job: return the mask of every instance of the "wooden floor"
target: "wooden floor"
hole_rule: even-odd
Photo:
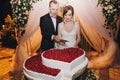
[[[112,67],[114,68],[110,68],[109,71],[109,79],[107,80],[120,80],[120,67]]]
[[[120,66],[116,66],[112,67],[104,69],[100,69],[99,72],[99,80],[120,80]]]
[[[120,80],[120,66],[113,66],[113,67],[102,69],[93,70],[94,74],[95,73],[98,80]]]

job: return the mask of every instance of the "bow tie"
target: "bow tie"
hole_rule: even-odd
[[[51,16],[52,18],[56,18],[58,16]]]

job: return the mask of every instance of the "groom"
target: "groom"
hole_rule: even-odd
[[[58,2],[54,0],[51,0],[49,3],[49,13],[48,13],[40,18],[40,26],[42,34],[42,41],[40,49],[43,51],[53,48],[54,48],[55,44],[55,41],[58,41],[57,35],[56,37],[58,30],[57,32],[58,28],[58,23],[62,22],[62,18],[61,17],[56,14],[58,14],[58,10],[59,6]]]

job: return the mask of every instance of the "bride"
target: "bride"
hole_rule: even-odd
[[[62,49],[65,48],[69,47],[73,47],[77,48],[80,41],[80,27],[78,22],[77,24],[77,22],[73,20],[74,10],[72,6],[70,5],[68,5],[64,7],[63,10],[63,22],[59,23],[58,28],[58,35],[59,41],[57,43],[55,47],[58,48]]]

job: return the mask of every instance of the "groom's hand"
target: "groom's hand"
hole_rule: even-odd
[[[59,36],[55,35],[54,34],[53,39],[55,42],[59,42],[60,40]]]

